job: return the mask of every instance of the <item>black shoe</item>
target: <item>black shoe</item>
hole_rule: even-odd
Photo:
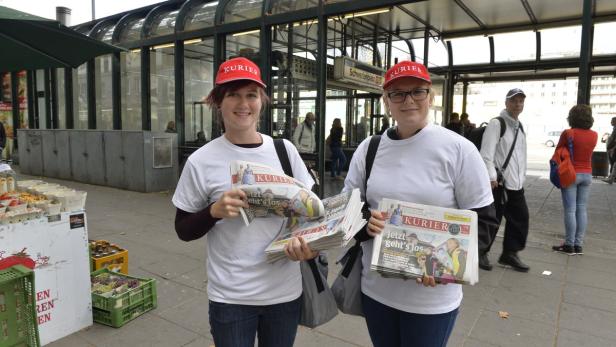
[[[494,268],[493,267],[490,263],[488,256],[484,253],[479,256],[479,268],[480,268],[486,271],[490,271]]]
[[[515,271],[522,272],[529,272],[530,267],[522,262],[517,255],[516,252],[503,252],[498,261],[502,265],[507,265],[512,267]]]
[[[553,251],[559,252],[562,253],[569,255],[575,255],[576,253],[573,246],[568,245],[564,244],[563,244],[556,246],[552,246]]]
[[[582,247],[583,246],[574,246],[574,250],[575,254],[579,255],[583,255],[584,253]]]

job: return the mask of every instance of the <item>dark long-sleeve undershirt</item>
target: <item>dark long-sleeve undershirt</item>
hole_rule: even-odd
[[[180,209],[176,209],[175,226],[176,233],[181,240],[186,241],[190,241],[198,239],[204,236],[220,219],[216,218],[211,215],[211,206],[214,204],[211,204],[200,212],[194,213],[187,212]]]

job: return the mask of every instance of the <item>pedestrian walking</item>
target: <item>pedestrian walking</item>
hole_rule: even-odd
[[[511,266],[515,271],[528,272],[530,267],[520,260],[518,252],[525,248],[529,226],[529,214],[523,187],[526,177],[527,148],[525,131],[519,117],[523,110],[526,96],[520,88],[510,89],[506,95],[505,104],[506,108],[502,110],[499,116],[503,121],[506,128],[504,133],[501,137],[501,121],[495,117],[488,123],[483,136],[480,151],[490,178],[498,223],[505,217],[505,235],[503,245],[503,251],[498,261],[502,265]],[[485,270],[491,270],[492,266],[489,261],[488,254],[497,234],[498,226],[491,231],[491,243],[484,249],[480,249],[479,266]]]

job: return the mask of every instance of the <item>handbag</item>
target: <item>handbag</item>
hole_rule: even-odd
[[[300,320],[299,324],[310,328],[314,328],[318,326],[326,323],[335,317],[338,313],[337,306],[330,288],[327,283],[328,267],[327,257],[321,252],[316,258],[300,262],[300,269],[302,277],[302,286],[303,290]],[[284,171],[288,176],[293,177],[293,173],[292,169],[285,145],[282,139],[274,139],[274,144],[279,160]]]
[[[550,180],[555,187],[560,189],[568,187],[576,181],[576,172],[573,163],[573,133],[566,131],[564,135],[567,136],[567,146],[561,146],[556,148],[554,153],[549,162],[550,164]]]
[[[333,284],[331,289],[338,308],[341,312],[352,315],[360,316],[364,316],[362,306],[361,283],[362,261],[363,250],[358,240],[337,262],[343,266]]]
[[[350,315],[354,315],[363,316],[361,285],[362,261],[363,250],[360,242],[372,239],[367,233],[367,224],[362,230],[355,235],[356,242],[337,262],[343,266],[339,273],[331,288],[339,310]],[[381,135],[373,135],[370,140],[366,155],[364,186],[365,197],[367,195],[367,183],[370,176],[371,172],[381,139]],[[368,203],[365,203],[362,209],[363,218],[367,220],[370,218],[370,211]]]
[[[301,314],[299,324],[310,328],[314,328],[328,322],[338,314],[338,309],[331,290],[327,283],[328,265],[326,255],[320,254],[314,259],[299,262],[302,276],[302,285],[303,291],[301,307]]]

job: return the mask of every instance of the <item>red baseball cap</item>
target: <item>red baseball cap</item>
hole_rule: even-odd
[[[397,79],[407,77],[415,78],[423,80],[427,82],[431,83],[430,76],[426,67],[422,64],[416,62],[410,61],[401,61],[392,67],[386,72],[385,77],[385,81],[383,85],[383,89],[386,89],[391,83]]]
[[[264,88],[266,88],[266,84],[262,81],[259,67],[253,62],[248,59],[241,57],[230,59],[221,64],[218,70],[216,77],[215,84],[220,85],[230,82],[240,80],[250,80],[255,82]]]

